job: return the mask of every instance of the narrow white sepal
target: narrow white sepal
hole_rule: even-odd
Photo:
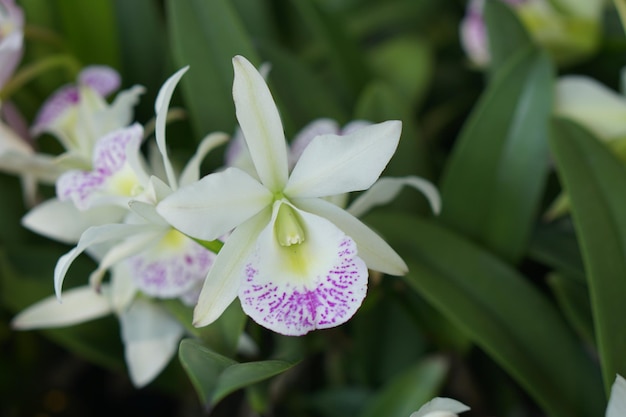
[[[47,237],[66,243],[73,244],[77,242],[84,231],[90,227],[110,223],[114,223],[120,221],[126,212],[123,208],[115,206],[97,207],[82,211],[77,209],[71,201],[66,201],[62,202],[54,197],[42,203],[30,210],[21,220],[23,226],[32,231]]]
[[[174,89],[184,74],[189,68],[187,65],[168,78],[161,88],[157,96],[155,103],[156,120],[155,127],[155,133],[157,145],[162,156],[165,169],[169,185],[175,190],[177,187],[177,183],[175,174],[167,153],[165,130],[169,105]]]
[[[621,417],[626,416],[626,380],[622,376],[618,374],[612,387],[611,393],[607,407],[606,413],[605,417]]]
[[[208,153],[217,147],[227,142],[229,138],[227,134],[219,132],[208,134],[203,140],[202,140],[194,154],[186,165],[179,178],[179,185],[182,187],[199,180],[200,176],[200,167],[202,162]]]
[[[157,212],[175,228],[192,237],[210,241],[219,238],[259,212],[272,201],[273,196],[264,186],[241,170],[236,168],[229,168],[224,171],[206,176],[199,181],[182,188],[170,195],[157,205]]]
[[[127,309],[137,293],[138,290],[135,284],[128,265],[127,263],[123,262],[114,265],[111,269],[111,273],[110,296],[113,309],[118,315]]]
[[[145,299],[140,298],[135,300],[129,308],[120,315],[121,332],[125,350],[125,357],[131,379],[135,387],[142,387],[149,383],[162,371],[177,351],[178,343],[184,332],[183,326],[161,307]]]
[[[460,413],[471,410],[469,409],[471,408],[456,400],[443,397],[436,397],[422,406],[419,410],[411,414],[410,417],[455,417]]]
[[[197,305],[194,310],[193,321],[194,326],[199,327],[208,325],[218,319],[223,312],[237,296],[240,285],[244,275],[243,270],[245,264],[256,244],[258,236],[271,219],[271,208],[264,210],[235,229],[226,241],[210,270],[202,288]]]
[[[400,276],[406,274],[408,268],[406,264],[398,254],[379,236],[367,226],[359,220],[344,210],[327,201],[321,199],[312,198],[308,199],[296,199],[292,201],[296,207],[327,219],[333,223],[347,235],[353,239],[357,245],[358,251],[358,255],[366,264],[370,269],[382,272],[391,275]]]
[[[84,251],[91,246],[101,243],[114,240],[121,239],[151,230],[154,226],[150,225],[106,224],[106,225],[90,227],[82,235],[76,247],[75,247],[67,253],[59,258],[55,267],[54,274],[54,286],[56,295],[59,301],[61,301],[61,293],[63,281],[68,270],[73,261]]]
[[[233,94],[236,110],[236,115],[261,182],[273,192],[282,190],[288,178],[288,167],[286,143],[282,123],[270,91],[262,76],[251,63],[241,56],[234,56],[233,61],[234,73]]]
[[[400,121],[388,121],[361,128],[348,135],[343,136],[328,134],[315,137],[305,149],[296,164],[284,189],[284,194],[292,198],[323,197],[367,189],[377,180],[398,146],[402,125]]]
[[[52,328],[70,326],[108,315],[112,312],[112,305],[107,296],[107,288],[103,288],[103,293],[96,293],[90,286],[83,286],[66,291],[64,299],[64,303],[61,304],[55,296],[48,297],[30,306],[21,312],[12,320],[11,325],[14,329],[23,330],[46,328]]]
[[[428,201],[434,214],[439,214],[441,209],[441,197],[436,187],[430,182],[422,178],[415,176],[407,176],[398,178],[386,177],[382,177],[367,190],[351,203],[347,210],[351,214],[356,217],[360,217],[376,206],[387,204],[397,197],[404,186],[411,186],[424,194]]]

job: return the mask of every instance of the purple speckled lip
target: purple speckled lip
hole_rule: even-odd
[[[94,194],[102,189],[106,182],[126,165],[128,152],[138,152],[143,134],[143,130],[140,125],[136,124],[130,127],[112,132],[99,140],[94,150],[93,163],[93,171],[81,171],[75,170],[64,173],[58,180],[56,186],[57,197],[62,201],[72,200],[78,209],[84,210],[89,207],[90,201]]]
[[[351,318],[362,303],[367,291],[367,268],[364,262],[356,256],[356,245],[351,238],[345,237],[338,246],[336,264],[323,276],[318,276],[304,283],[294,282],[278,283],[271,279],[267,282],[257,282],[261,274],[254,260],[245,267],[245,277],[239,291],[239,295],[244,311],[259,324],[285,335],[302,335],[314,330],[338,326]]]
[[[185,243],[180,251],[168,254],[161,253],[154,247],[150,248],[143,252],[128,259],[131,271],[136,285],[141,291],[150,296],[161,298],[190,297],[189,292],[195,288],[199,291],[197,284],[205,279],[216,255],[201,246],[189,238],[185,238]]]

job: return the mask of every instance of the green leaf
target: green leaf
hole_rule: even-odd
[[[397,213],[367,217],[378,230],[384,230],[390,244],[397,249],[407,262],[410,271],[405,280],[470,337],[518,382],[552,417],[600,416],[605,405],[598,371],[592,360],[586,355],[579,342],[553,305],[524,277],[497,258],[460,236],[437,224]]]
[[[626,337],[623,320],[626,315],[626,214],[626,168],[608,149],[589,133],[572,122],[557,120],[553,125],[550,144],[554,154],[559,176],[570,198],[572,214],[585,264],[594,317],[597,345],[599,350],[606,392],[610,391],[616,373],[626,374]]]
[[[448,363],[441,358],[435,357],[419,362],[400,374],[389,383],[365,405],[365,411],[359,416],[364,417],[376,417],[380,416],[391,417],[407,417],[436,395],[445,380],[448,370]]]
[[[562,312],[566,317],[572,326],[583,339],[587,343],[591,346],[595,346],[594,328],[588,289],[585,284],[576,280],[554,273],[549,275],[548,279],[548,283],[554,292]]]
[[[239,363],[227,357],[218,354],[194,339],[185,339],[180,342],[179,357],[184,368],[188,374],[202,401],[207,407],[212,407],[229,394],[237,390],[272,377],[286,371],[296,364],[295,362],[280,360],[271,360],[255,362]]]
[[[278,46],[267,42],[261,42],[258,49],[266,61],[271,63],[272,67],[269,76],[276,98],[280,100],[281,112],[294,126],[294,130],[299,130],[314,119],[321,118],[331,118],[343,123],[348,121],[347,112],[333,94],[332,90],[318,78],[316,74],[290,54]]]
[[[548,166],[547,126],[552,103],[553,77],[551,63],[546,55],[534,49],[526,49],[512,58],[493,81],[479,102],[463,129],[445,169],[441,183],[442,205],[441,220],[509,261],[518,262],[525,252],[547,176]]]
[[[139,104],[138,113],[142,114],[144,120],[154,117],[154,103],[160,87],[165,78],[167,52],[165,29],[159,11],[158,4],[151,0],[115,0],[115,9],[120,37],[124,41],[120,44],[122,64],[123,81],[126,87],[136,84],[142,85],[147,88]]]
[[[91,0],[87,2],[80,0],[66,0],[59,2],[55,2],[63,33],[70,47],[80,60],[87,64],[102,64],[111,66],[119,70],[121,66],[119,44],[120,39],[116,30],[117,25],[114,7],[114,3],[108,0]]]
[[[490,70],[492,75],[497,71],[518,51],[526,49],[534,44],[532,40],[524,27],[513,10],[511,6],[501,1],[485,1],[484,18],[487,29],[490,57]]]
[[[170,38],[175,62],[178,67],[189,65],[190,69],[181,82],[186,105],[191,114],[193,126],[198,140],[208,133],[215,131],[233,132],[235,125],[235,116],[231,93],[233,77],[232,58],[236,55],[242,55],[258,66],[260,62],[240,19],[229,0],[214,0],[210,1],[196,0],[181,1],[177,0],[167,0],[167,9],[170,20]]]

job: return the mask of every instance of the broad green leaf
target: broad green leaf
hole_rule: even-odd
[[[547,56],[533,48],[522,50],[508,61],[489,86],[465,125],[446,166],[441,183],[442,205],[441,220],[511,262],[518,262],[525,251],[532,230],[548,172],[548,155],[547,134],[548,118],[551,111],[553,75],[551,63]]]
[[[573,279],[554,273],[548,276],[548,283],[554,292],[562,312],[566,317],[572,326],[583,339],[587,343],[591,346],[595,346],[594,328],[588,289],[585,283],[579,282]]]
[[[626,375],[626,337],[623,320],[626,315],[626,225],[626,168],[609,150],[588,132],[572,122],[557,120],[553,125],[550,143],[553,151],[559,176],[570,198],[572,215],[578,236],[587,276],[594,318],[597,345],[599,350],[606,391],[608,395],[616,373]]]
[[[471,338],[502,367],[553,417],[600,416],[604,406],[600,375],[594,363],[585,353],[579,341],[554,307],[526,278],[491,254],[438,224],[396,213],[367,217],[378,230],[384,230],[390,244],[399,251],[409,266],[406,282],[428,300]]]
[[[255,362],[239,363],[227,357],[218,354],[194,339],[183,339],[180,344],[179,355],[182,364],[190,378],[203,403],[209,407],[213,406],[229,394],[237,390],[277,375],[294,366],[295,362],[280,360],[271,360]]]
[[[374,73],[381,78],[385,80],[398,92],[400,97],[404,98],[407,106],[410,105],[413,110],[421,102],[429,87],[434,68],[434,64],[431,49],[428,43],[418,38],[405,37],[399,38],[395,37],[390,40],[378,44],[370,51],[369,61]]]
[[[532,259],[540,262],[566,275],[570,278],[583,282],[586,280],[583,266],[582,257],[571,222],[568,218],[541,225],[535,229],[529,247],[528,256]]]
[[[366,83],[369,77],[368,70],[364,57],[355,40],[346,31],[344,20],[339,17],[326,12],[314,2],[292,0],[292,4],[299,10],[300,16],[312,31],[316,39],[324,49],[336,74],[340,81],[340,85],[349,102],[353,102],[356,96]]]
[[[77,57],[86,64],[101,64],[111,66],[119,70],[121,66],[119,45],[121,40],[118,35],[114,3],[108,0],[91,0],[87,2],[80,0],[65,0],[55,3],[64,37]]]
[[[166,42],[165,25],[160,15],[160,11],[157,3],[151,0],[115,0],[115,10],[120,38],[123,40],[120,44],[124,85],[129,87],[135,84],[146,86],[146,92],[142,97],[137,110],[144,118],[138,120],[148,120],[154,116],[154,103],[160,87],[167,75],[165,65],[168,58]]]
[[[198,140],[213,131],[233,132],[235,125],[235,116],[231,93],[233,77],[232,58],[236,55],[242,55],[257,65],[261,64],[240,19],[229,0],[214,0],[210,1],[196,0],[181,1],[177,0],[168,0],[166,4],[169,20],[170,41],[172,46],[175,63],[178,68],[189,65],[190,69],[181,82],[186,105],[191,114],[193,126]]]
[[[442,358],[435,357],[423,360],[410,367],[395,378],[390,382],[364,406],[364,412],[359,416],[364,417],[376,417],[380,416],[391,417],[407,417],[425,403],[436,396],[445,380],[448,369],[448,363]]]
[[[502,67],[518,51],[529,48],[533,42],[526,30],[516,15],[511,6],[501,1],[487,1],[485,4],[484,14],[485,24],[487,28],[490,58],[490,70],[492,75]]]
[[[309,407],[316,413],[313,415],[318,415],[326,417],[342,417],[359,415],[364,408],[368,401],[372,396],[371,390],[363,387],[333,387],[307,396]]]
[[[343,123],[348,121],[347,112],[333,94],[332,90],[324,83],[309,69],[286,51],[275,45],[267,42],[261,42],[258,47],[266,62],[272,63],[269,76],[276,98],[280,100],[282,115],[294,125],[292,130],[297,131],[313,120],[319,118],[331,118]]]
[[[271,0],[232,0],[232,2],[242,20],[247,31],[256,39],[273,40],[278,37],[278,29],[279,25],[277,24],[272,2]]]

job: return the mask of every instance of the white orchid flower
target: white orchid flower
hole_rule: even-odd
[[[610,396],[606,411],[605,417],[621,417],[626,415],[626,380],[620,375],[616,375],[616,379],[612,387]]]
[[[0,0],[0,90],[2,88],[14,72],[21,59],[23,52],[23,35],[24,17],[22,9],[15,4],[14,0]]]
[[[458,414],[470,410],[470,407],[456,400],[448,398],[436,397],[422,406],[419,410],[411,414],[409,417],[458,417]]]
[[[290,174],[285,138],[279,114],[264,79],[245,58],[238,56],[233,59],[235,74],[233,92],[237,116],[255,167],[258,180],[237,167],[207,176],[195,183],[180,189],[158,204],[157,212],[178,230],[195,238],[211,241],[233,230],[210,270],[194,312],[194,325],[205,326],[216,320],[230,303],[238,296],[246,313],[258,323],[274,331],[289,335],[301,335],[315,329],[334,327],[345,322],[355,313],[365,296],[367,288],[367,267],[393,275],[403,275],[407,270],[406,264],[385,241],[349,213],[324,199],[325,197],[369,188],[377,179],[396,149],[400,135],[401,122],[393,121],[372,125],[344,137],[331,134],[317,136],[306,148]]]
[[[103,136],[115,130],[129,125],[133,119],[133,108],[137,103],[139,96],[144,92],[144,88],[140,86],[135,86],[118,94],[113,103],[109,104],[105,101],[105,97],[118,89],[120,85],[120,78],[117,72],[108,67],[100,66],[90,66],[80,72],[77,85],[68,85],[60,88],[44,103],[37,116],[31,131],[34,136],[44,133],[50,133],[58,139],[67,151],[64,157],[64,162],[73,168],[89,168],[95,144]]]
[[[60,197],[68,200],[54,205],[49,211],[63,212],[61,204],[73,204],[85,208],[94,206],[82,214],[102,208],[127,206],[125,222],[92,227],[83,232],[76,247],[60,258],[55,269],[55,296],[47,298],[20,313],[12,323],[15,328],[25,329],[66,326],[112,313],[119,317],[126,358],[131,379],[136,386],[143,386],[156,377],[177,351],[178,343],[184,332],[183,327],[154,299],[168,299],[177,298],[189,305],[195,304],[202,284],[214,259],[215,255],[191,239],[175,230],[158,215],[154,205],[182,185],[198,181],[201,161],[209,151],[227,140],[227,136],[219,133],[210,135],[204,140],[181,174],[177,177],[167,154],[165,139],[165,122],[167,110],[174,87],[187,68],[172,75],[162,88],[156,102],[156,137],[166,177],[164,181],[147,173],[139,153],[139,146],[144,130],[137,124],[115,131],[101,139],[95,149],[92,171],[71,171],[61,177],[57,188]],[[104,245],[108,248],[98,255],[99,266],[90,276],[91,286],[68,290],[60,304],[62,284],[66,273],[72,263],[83,251],[96,249]],[[111,272],[110,284],[100,284],[106,270]],[[68,212],[59,218],[64,219]]]

